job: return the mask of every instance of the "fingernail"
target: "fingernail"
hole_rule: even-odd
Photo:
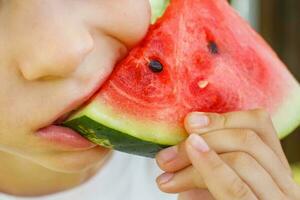
[[[160,185],[168,183],[174,176],[174,174],[172,173],[165,173],[161,175],[157,178],[158,185],[159,184]]]
[[[163,150],[159,152],[159,154],[157,156],[157,160],[160,162],[166,163],[171,161],[175,159],[177,157],[178,151],[177,146],[172,146],[174,147],[170,147]]]
[[[205,141],[202,137],[196,134],[193,134],[189,136],[188,141],[191,146],[195,149],[200,152],[207,152],[211,149],[209,147]]]
[[[191,114],[188,118],[188,121],[189,125],[193,128],[201,128],[205,127],[209,125],[209,117],[201,113],[195,113]]]

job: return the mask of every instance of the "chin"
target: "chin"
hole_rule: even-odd
[[[42,158],[38,158],[38,159],[34,161],[46,168],[56,172],[67,173],[82,173],[92,169],[101,167],[111,154],[111,150],[101,147],[94,147],[94,148],[87,150],[83,151],[67,152],[57,152],[50,155],[45,156]]]

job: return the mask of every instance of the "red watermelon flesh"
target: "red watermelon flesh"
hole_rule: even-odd
[[[272,115],[275,125],[281,136],[285,135],[297,126],[300,120],[300,92],[299,85],[267,43],[235,12],[225,0],[172,0],[163,17],[158,20],[150,29],[144,40],[130,52],[128,56],[118,64],[110,78],[90,104],[71,119],[74,119],[84,115],[93,119],[99,123],[132,136],[156,143],[170,145],[182,140],[186,135],[183,126],[183,119],[190,111],[215,112],[220,113],[258,108],[265,108]]]
[[[147,37],[138,47],[131,51],[130,55],[118,65],[110,79],[99,94],[99,98],[103,98],[113,106],[128,114],[152,120],[181,121],[186,114],[194,109],[206,112],[222,112],[263,107],[274,113],[288,95],[289,89],[295,87],[295,81],[285,81],[291,79],[291,75],[287,72],[286,68],[269,47],[227,4],[224,0],[173,0],[171,7],[160,21],[152,27]],[[149,62],[157,59],[164,67],[162,73],[154,73],[149,68]],[[210,47],[215,46],[214,54]],[[206,85],[201,87],[201,83]]]

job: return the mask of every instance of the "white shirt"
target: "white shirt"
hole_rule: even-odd
[[[15,197],[3,194],[0,193],[0,200],[177,200],[177,195],[164,194],[158,190],[155,179],[161,172],[155,164],[155,160],[126,154],[118,152],[115,152],[110,159],[100,171],[97,175],[84,184],[74,189],[64,192],[43,197],[29,198],[25,198]]]

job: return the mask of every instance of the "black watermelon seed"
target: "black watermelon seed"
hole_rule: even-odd
[[[149,66],[150,70],[155,73],[159,73],[163,71],[163,66],[159,61],[155,60],[151,60],[148,66]]]
[[[219,49],[217,45],[214,41],[210,41],[208,45],[208,46],[210,53],[215,54],[219,54]]]

